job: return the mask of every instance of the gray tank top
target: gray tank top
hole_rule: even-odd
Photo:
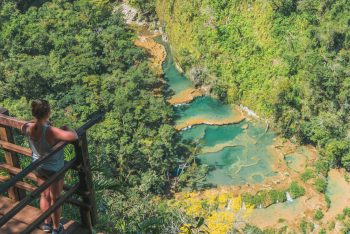
[[[48,124],[42,126],[40,139],[36,141],[30,137],[27,131],[26,131],[28,138],[30,147],[32,150],[32,160],[33,162],[41,157],[44,157],[51,149],[52,148],[46,139],[46,133],[49,126]],[[41,164],[38,168],[41,168],[47,170],[53,171],[57,171],[63,167],[64,165],[64,153],[63,149],[62,149]]]

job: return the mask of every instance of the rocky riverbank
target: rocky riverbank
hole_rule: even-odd
[[[345,172],[341,171],[331,170],[328,177],[329,185],[327,189],[329,198],[331,202],[330,208],[327,207],[327,203],[324,195],[316,190],[315,182],[315,178],[305,182],[300,178],[306,169],[314,168],[314,163],[317,158],[317,153],[316,149],[310,146],[303,146],[304,152],[298,151],[302,147],[277,137],[272,145],[269,146],[269,150],[274,157],[271,167],[275,175],[267,177],[261,182],[252,184],[248,183],[237,186],[221,186],[205,191],[215,191],[215,193],[228,193],[234,197],[249,194],[255,195],[261,191],[277,190],[282,191],[287,190],[292,182],[296,182],[305,189],[305,195],[292,201],[274,204],[269,204],[259,209],[255,209],[247,219],[247,223],[252,224],[260,228],[282,228],[286,226],[288,231],[300,231],[300,223],[305,220],[316,225],[313,233],[318,233],[321,229],[326,227],[331,222],[335,222],[334,233],[340,233],[341,227],[341,222],[335,220],[336,216],[341,213],[343,208],[350,205],[350,199],[343,195],[350,193],[350,184],[344,178]],[[162,65],[167,55],[165,47],[153,40],[162,34],[156,32],[152,33],[142,32],[134,44],[145,49],[152,55],[151,62],[152,66],[159,76],[163,74]],[[189,118],[176,125],[176,130],[182,130],[199,124],[218,125],[223,125],[242,122],[245,119],[255,119],[260,117],[255,113],[246,107],[241,106],[239,112],[241,114],[227,118],[216,120],[205,116],[199,115],[193,118]],[[207,94],[207,90],[201,89],[190,88],[178,93],[168,100],[171,105],[177,105],[191,102],[197,97]],[[205,153],[218,151],[229,146],[235,146],[234,141],[221,144],[211,147],[204,148]],[[322,210],[324,217],[320,222],[314,219],[316,210]]]
[[[137,40],[134,42],[136,46],[146,49],[150,54],[151,56],[151,66],[156,73],[160,76],[163,74],[162,65],[166,57],[166,51],[164,47],[160,44],[155,42],[154,38],[159,36],[162,34],[158,33],[154,33],[149,35],[143,34],[139,35]]]

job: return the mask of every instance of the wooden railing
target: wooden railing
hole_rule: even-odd
[[[0,195],[8,194],[9,198],[18,202],[10,211],[0,218],[0,228],[35,199],[39,197],[42,192],[61,177],[67,170],[77,170],[79,182],[72,186],[64,186],[65,193],[57,200],[53,206],[43,213],[32,223],[25,229],[23,233],[29,233],[32,231],[49,216],[60,206],[64,203],[70,203],[79,207],[82,225],[91,232],[93,227],[96,223],[96,209],[94,192],[92,182],[92,175],[90,169],[86,131],[98,122],[103,118],[103,114],[98,114],[78,129],[76,131],[79,137],[77,141],[73,142],[75,153],[75,157],[69,161],[57,172],[40,186],[38,187],[22,181],[25,178],[36,182],[37,178],[33,172],[36,168],[70,143],[62,141],[57,143],[48,154],[40,158],[25,168],[21,169],[18,154],[31,157],[32,153],[30,149],[15,144],[13,136],[13,128],[21,129],[26,122],[9,116],[6,109],[0,108],[0,148],[4,149],[5,163],[0,164],[1,169],[8,171],[9,176],[0,176]],[[79,195],[81,200],[71,198],[75,194]]]

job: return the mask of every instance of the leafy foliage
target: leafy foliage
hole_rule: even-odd
[[[175,200],[170,200],[168,203],[169,208],[172,208],[181,211],[185,216],[193,218],[191,219],[187,219],[188,222],[183,222],[178,233],[188,234],[193,233],[210,233],[217,234],[234,232],[233,230],[234,224],[247,218],[253,210],[253,205],[246,202],[245,204],[246,210],[241,210],[243,199],[240,197],[233,197],[231,193],[211,190],[206,190],[202,192],[182,192],[177,194]]]
[[[289,191],[291,195],[292,198],[296,198],[304,195],[305,193],[305,189],[297,183],[298,182],[293,181],[290,186]]]
[[[302,181],[303,180],[305,182],[306,182],[310,179],[315,177],[314,172],[310,169],[306,169],[305,172],[302,173],[300,177]]]
[[[326,180],[321,178],[317,178],[315,181],[315,186],[316,190],[322,193],[325,193],[327,186],[327,182]]]
[[[349,24],[350,20],[350,6],[346,0],[334,1],[291,0],[251,1],[222,0],[188,1],[180,0],[174,1],[158,0],[156,10],[161,20],[166,22],[166,30],[176,58],[188,74],[197,67],[208,68],[208,75],[204,83],[211,84],[213,94],[230,103],[237,103],[245,105],[259,113],[259,115],[273,120],[280,133],[287,137],[295,136],[302,143],[310,143],[322,147],[337,142],[350,145],[347,136],[349,126],[350,94],[349,88],[350,34]],[[342,166],[349,167],[348,149],[340,150],[336,155],[327,155],[328,166]]]
[[[322,211],[323,210],[318,209],[315,214],[314,218],[317,220],[321,220],[322,219],[324,215]]]
[[[285,202],[287,200],[286,193],[286,192],[290,192],[292,198],[294,199],[304,195],[305,193],[305,189],[296,182],[292,182],[290,186],[287,190],[281,190],[281,191],[273,189],[269,190],[264,190],[257,192],[258,193],[254,195],[247,193],[243,194],[242,199],[247,203],[252,205],[256,208],[263,207],[265,208],[273,204]]]
[[[126,26],[119,12],[113,12],[113,5],[103,0],[87,1],[83,0],[73,1],[54,0],[39,4],[29,2],[27,7],[19,9],[15,1],[2,1],[0,7],[0,105],[8,108],[13,115],[27,119],[31,117],[29,111],[30,101],[37,98],[44,98],[49,100],[53,108],[53,119],[56,125],[66,124],[77,127],[90,118],[94,112],[106,112],[104,121],[90,130],[89,135],[91,161],[98,198],[98,208],[102,221],[99,228],[111,233],[127,231],[134,232],[145,230],[149,233],[160,230],[154,222],[163,221],[162,214],[152,202],[154,195],[165,195],[169,190],[178,161],[186,161],[190,150],[180,142],[180,136],[173,127],[173,111],[163,98],[154,95],[153,88],[159,84],[159,78],[149,69],[146,53],[133,45],[133,33]]]
[[[149,21],[153,20],[156,18],[156,14],[155,5],[156,0],[129,0],[129,3],[133,6],[137,8],[141,13],[143,18],[147,19]]]

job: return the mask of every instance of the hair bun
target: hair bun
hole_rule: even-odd
[[[35,118],[39,119],[43,119],[44,118],[49,114],[50,110],[50,106],[48,101],[40,99],[35,99],[37,100],[32,101],[31,105],[32,109],[32,114]]]
[[[32,102],[31,104],[32,108],[38,107],[37,106],[42,104],[41,100],[39,99],[37,99],[33,101]]]

